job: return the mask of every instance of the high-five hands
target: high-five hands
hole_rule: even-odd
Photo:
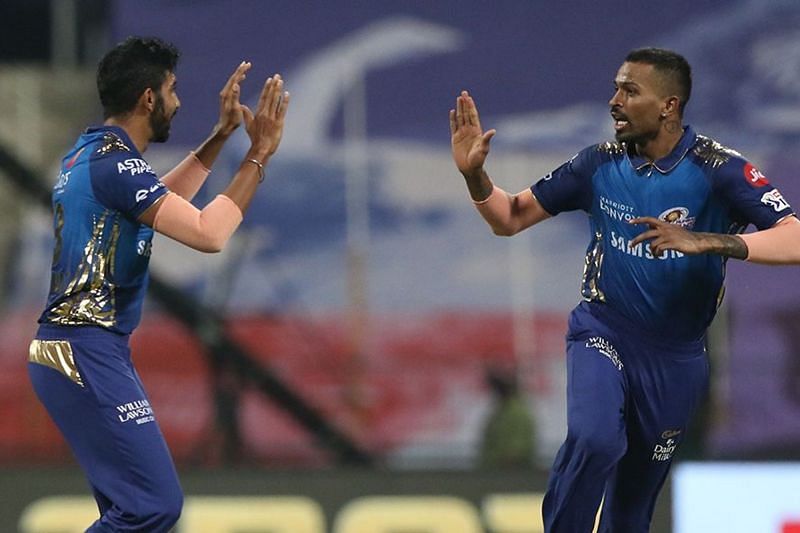
[[[475,175],[481,171],[489,151],[491,138],[495,135],[496,129],[491,129],[484,133],[481,127],[477,108],[472,98],[467,91],[462,91],[461,95],[457,97],[455,109],[451,109],[449,113],[451,137],[451,146],[453,158],[458,169],[465,176]]]

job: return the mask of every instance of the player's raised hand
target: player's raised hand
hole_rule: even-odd
[[[229,78],[219,94],[220,102],[220,114],[216,129],[225,135],[230,135],[243,122],[243,107],[240,102],[241,83],[246,77],[246,73],[251,67],[251,62],[242,61]]]
[[[277,149],[280,143],[284,126],[284,121],[289,102],[290,96],[288,91],[283,91],[284,82],[280,74],[276,74],[266,80],[260,96],[257,109],[254,114],[247,106],[242,106],[247,133],[251,140],[252,147],[263,161],[273,154]]]
[[[454,161],[460,172],[466,176],[473,175],[481,171],[489,151],[491,138],[495,135],[496,130],[492,129],[484,133],[481,127],[477,108],[472,98],[467,91],[463,91],[457,98],[455,109],[449,111],[451,138],[451,148]]]

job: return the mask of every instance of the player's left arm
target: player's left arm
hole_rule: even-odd
[[[188,154],[177,166],[161,177],[161,181],[172,191],[187,200],[191,200],[203,185],[224,144],[243,121],[243,106],[240,102],[240,84],[246,77],[246,73],[251,67],[251,63],[243,61],[231,75],[219,94],[220,104],[220,110],[219,119],[208,138],[193,151]]]
[[[736,154],[717,169],[711,177],[712,191],[730,210],[734,219],[751,223],[760,231],[738,235],[714,233],[694,232],[652,217],[641,217],[630,221],[635,224],[646,224],[649,228],[630,242],[631,247],[648,240],[654,254],[659,254],[665,250],[674,250],[689,254],[715,254],[765,264],[800,264],[800,223],[789,204],[780,193],[755,166]]]
[[[666,250],[675,250],[689,255],[704,254],[715,254],[765,264],[800,264],[800,220],[791,214],[779,221],[771,228],[743,235],[733,235],[690,231],[680,226],[663,221],[653,217],[641,217],[631,220],[631,224],[645,224],[650,228],[639,235],[630,242],[631,248],[644,241],[649,241],[653,255],[659,255]]]

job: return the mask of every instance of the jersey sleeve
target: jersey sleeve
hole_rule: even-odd
[[[716,170],[712,178],[712,190],[730,210],[732,217],[735,221],[744,225],[752,224],[759,230],[770,228],[776,223],[787,216],[795,213],[783,196],[753,164],[739,157],[733,157]]]
[[[167,187],[160,181],[146,161],[129,152],[120,151],[93,157],[90,163],[91,183],[93,192],[97,200],[106,207],[117,210],[132,219],[137,219],[143,212],[168,191]]]
[[[593,146],[583,150],[533,185],[530,189],[541,205],[549,214],[554,216],[561,212],[577,210],[589,211],[591,207],[592,195],[592,178],[597,166],[597,149]]]

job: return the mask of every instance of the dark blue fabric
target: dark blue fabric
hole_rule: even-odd
[[[722,294],[726,258],[712,254],[688,256],[675,251],[667,251],[655,257],[648,242],[630,248],[630,241],[649,228],[628,223],[632,218],[648,216],[675,223],[696,232],[736,233],[749,224],[764,230],[793,212],[775,187],[759,177],[758,171],[737,153],[695,133],[691,127],[687,127],[681,140],[671,154],[652,164],[630,152],[630,148],[618,143],[599,144],[583,150],[571,160],[532,186],[532,191],[546,211],[553,215],[570,210],[585,210],[590,216],[590,243],[587,249],[587,265],[582,290],[583,299],[605,302],[609,307],[652,335],[692,340],[701,338],[714,316]]]
[[[80,386],[52,368],[34,363],[28,364],[30,378],[37,395],[64,436],[85,473],[94,493],[101,516],[88,531],[141,532],[167,532],[180,516],[183,495],[170,454],[138,375],[132,364],[126,337],[95,327],[86,328],[43,326],[36,337],[48,340],[66,340],[71,344],[74,359],[84,385]]]
[[[53,259],[50,290],[45,310],[39,319],[40,323],[67,325],[97,325],[122,334],[130,333],[139,322],[146,288],[153,230],[137,221],[137,217],[167,192],[123,130],[116,127],[101,127],[87,130],[63,159],[59,179],[53,191],[55,250]]]
[[[674,454],[683,439],[692,414],[707,392],[709,370],[703,342],[672,342],[666,339],[652,339],[638,331],[632,323],[626,326],[615,318],[610,321],[601,320],[603,304],[583,302],[571,313],[567,341],[567,438],[558,453],[552,469],[543,506],[545,526],[548,533],[591,531],[599,505],[605,495],[599,532],[647,533],[658,493],[666,477]]]

